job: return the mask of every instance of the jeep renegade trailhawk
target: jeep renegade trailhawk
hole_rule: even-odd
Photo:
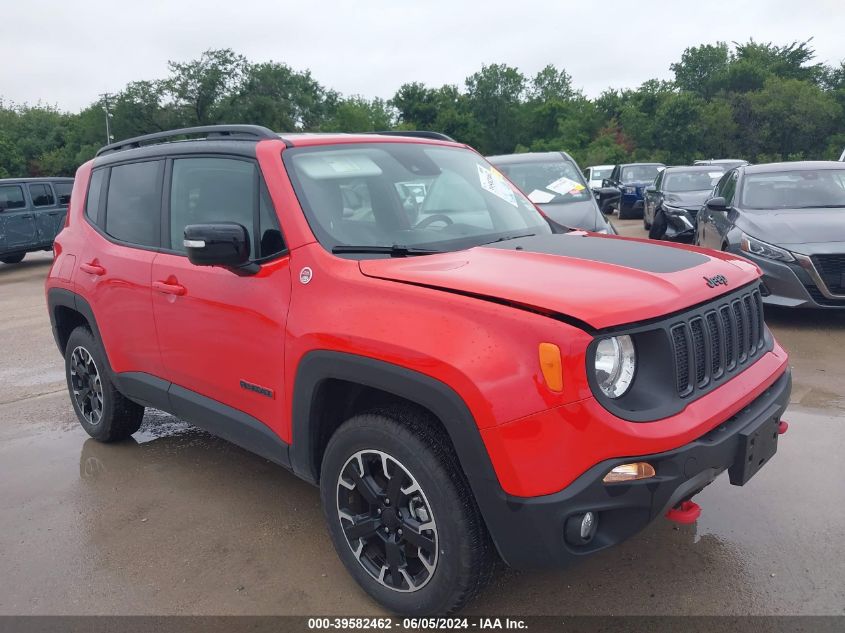
[[[690,499],[724,470],[740,486],[773,457],[791,385],[786,354],[764,325],[759,271],[735,255],[567,230],[545,218],[530,201],[475,151],[434,132],[401,135],[277,134],[258,126],[215,126],[148,135],[108,146],[78,169],[66,225],[58,237],[46,291],[55,339],[64,358],[71,401],[81,424],[92,437],[105,442],[124,439],[139,429],[145,407],[160,408],[221,436],[318,484],[330,536],[341,560],[363,589],[393,612],[412,615],[446,613],[459,608],[483,587],[499,558],[516,567],[562,565],[626,539],[663,514],[690,522],[699,509]]]

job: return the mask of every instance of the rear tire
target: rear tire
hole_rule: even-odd
[[[128,399],[117,390],[110,378],[104,354],[99,343],[86,326],[80,326],[73,330],[68,340],[65,352],[66,376],[70,398],[75,412],[84,430],[93,438],[102,442],[112,442],[122,440],[130,436],[139,429],[144,415],[144,407]]]
[[[479,510],[450,443],[428,413],[408,407],[388,407],[350,418],[331,437],[324,455],[320,480],[322,506],[334,547],[350,574],[369,595],[392,612],[408,616],[444,615],[459,609],[481,591],[495,569],[496,555]]]
[[[21,253],[2,257],[0,260],[1,261],[6,264],[16,264],[21,262],[25,258],[26,253]]]

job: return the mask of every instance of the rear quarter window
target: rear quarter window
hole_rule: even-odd
[[[85,208],[85,213],[92,223],[99,224],[99,220],[100,216],[99,212],[101,193],[106,169],[100,169],[92,173],[87,194]]]
[[[69,204],[73,185],[73,183],[65,182],[58,182],[53,184],[59,204],[65,206]]]

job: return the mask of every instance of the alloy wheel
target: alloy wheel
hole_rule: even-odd
[[[438,560],[438,535],[433,513],[424,492],[415,478],[400,461],[381,451],[372,449],[360,451],[351,456],[340,471],[337,484],[337,512],[346,541],[359,564],[379,583],[390,589],[401,592],[417,591],[427,584],[434,574]]]
[[[103,412],[103,392],[101,378],[95,362],[91,354],[83,346],[78,346],[73,350],[70,361],[70,378],[74,399],[80,412],[87,422],[93,426],[101,423]]]

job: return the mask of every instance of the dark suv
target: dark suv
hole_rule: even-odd
[[[63,226],[73,184],[73,178],[30,178],[26,179],[0,179],[0,261],[7,264],[20,263],[28,252],[51,249],[56,235]]]
[[[499,557],[514,567],[565,565],[626,539],[663,514],[690,523],[700,511],[691,498],[726,470],[733,484],[742,485],[773,457],[791,389],[787,355],[764,325],[758,268],[740,256],[580,231],[556,233],[534,204],[475,151],[438,135],[277,134],[258,126],[218,126],[155,134],[108,146],[78,170],[67,225],[58,237],[46,289],[54,336],[64,358],[70,400],[83,429],[103,443],[124,439],[138,430],[146,407],[161,408],[220,435],[318,485],[330,537],[344,565],[364,590],[389,609],[405,614],[448,613],[482,590]]]
[[[612,212],[612,208],[617,210],[619,219],[643,218],[644,192],[645,188],[653,183],[660,172],[666,166],[661,163],[631,163],[616,165],[608,178],[603,181],[603,185],[599,192],[600,206],[603,212]]]

